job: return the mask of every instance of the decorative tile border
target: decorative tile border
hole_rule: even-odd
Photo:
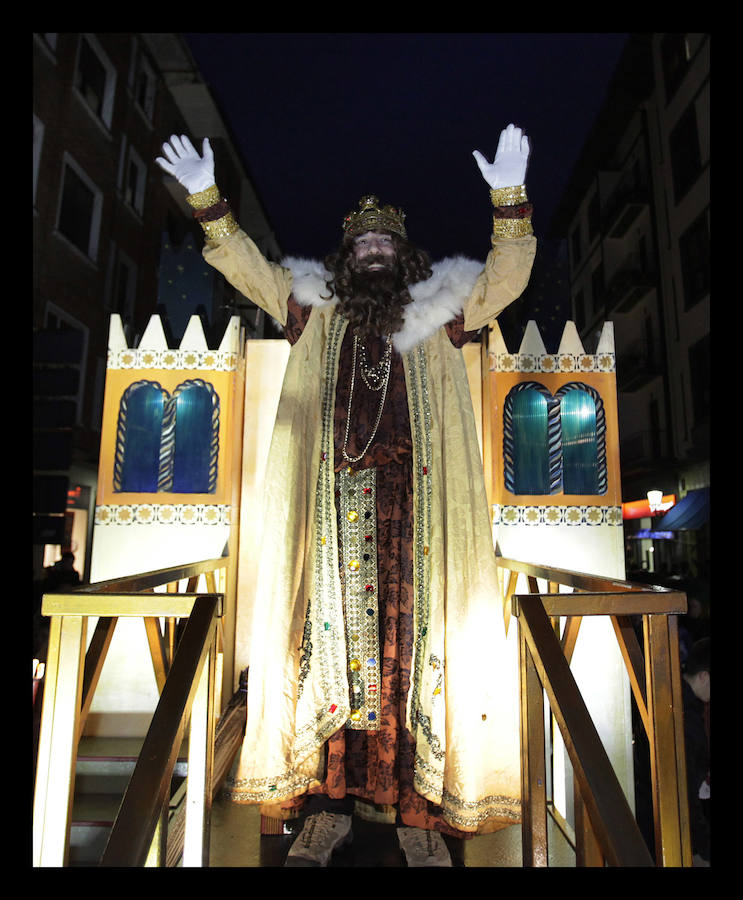
[[[606,352],[598,355],[586,354],[512,354],[508,353],[490,354],[489,359],[489,365],[490,371],[503,372],[541,372],[548,373],[615,372],[615,353]]]
[[[229,525],[231,521],[231,507],[227,505],[193,504],[141,504],[137,505],[98,505],[95,510],[95,525],[171,524],[190,525]]]
[[[586,525],[590,526],[603,525],[622,526],[622,506],[511,506],[494,504],[492,508],[493,517],[492,525],[562,525],[577,526]]]
[[[108,360],[107,365],[109,369],[163,369],[181,370],[188,369],[214,371],[236,371],[239,358],[237,352],[210,350],[202,351],[190,349],[169,349],[159,350],[143,348],[108,350]]]

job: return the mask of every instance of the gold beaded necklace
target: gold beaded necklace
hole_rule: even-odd
[[[365,347],[360,341],[357,333],[354,337],[352,366],[344,441],[342,452],[343,458],[350,463],[358,462],[365,456],[373,441],[380,423],[388,387],[391,368],[391,354],[392,350],[391,335],[386,336],[387,347],[379,362],[373,366],[369,366],[367,361]],[[372,432],[366,445],[360,455],[356,457],[348,456],[347,449],[350,430],[351,412],[355,382],[356,364],[359,347],[361,358],[359,368],[362,379],[369,389],[375,392],[382,391],[382,394],[376,419]]]

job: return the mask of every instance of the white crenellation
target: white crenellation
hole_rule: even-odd
[[[595,354],[586,353],[580,340],[575,325],[572,321],[566,322],[557,353],[547,353],[536,322],[531,319],[527,324],[518,352],[514,353],[509,352],[497,322],[490,325],[488,354],[490,371],[529,373],[533,372],[554,373],[615,372],[615,361],[613,323],[605,322]]]
[[[200,316],[192,316],[178,348],[169,348],[160,317],[153,314],[137,348],[128,347],[120,316],[115,314],[111,318],[109,330],[108,369],[194,369],[210,371],[231,371],[236,369],[244,355],[245,336],[238,316],[231,317],[218,349],[209,349]]]

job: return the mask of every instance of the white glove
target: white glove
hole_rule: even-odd
[[[488,163],[484,156],[477,150],[473,151],[473,155],[485,180],[493,189],[505,187],[518,186],[524,184],[530,150],[528,138],[519,127],[510,124],[501,132],[493,164]]]
[[[187,136],[172,135],[169,142],[163,143],[163,151],[167,159],[160,157],[156,158],[156,162],[164,171],[173,176],[192,194],[201,192],[215,184],[214,167],[214,155],[208,138],[204,139],[202,149],[203,157],[200,157]]]

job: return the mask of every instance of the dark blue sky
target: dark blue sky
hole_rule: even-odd
[[[591,127],[628,36],[624,34],[420,34],[212,33],[186,35],[198,64],[229,125],[283,252],[319,258],[337,246],[341,236],[341,221],[364,193],[376,193],[382,202],[401,206],[406,212],[409,238],[437,259],[457,252],[482,260],[488,251],[491,220],[489,191],[471,154],[477,148],[492,160],[501,128],[513,121],[531,137],[532,153],[527,181],[537,236],[544,233]]]

